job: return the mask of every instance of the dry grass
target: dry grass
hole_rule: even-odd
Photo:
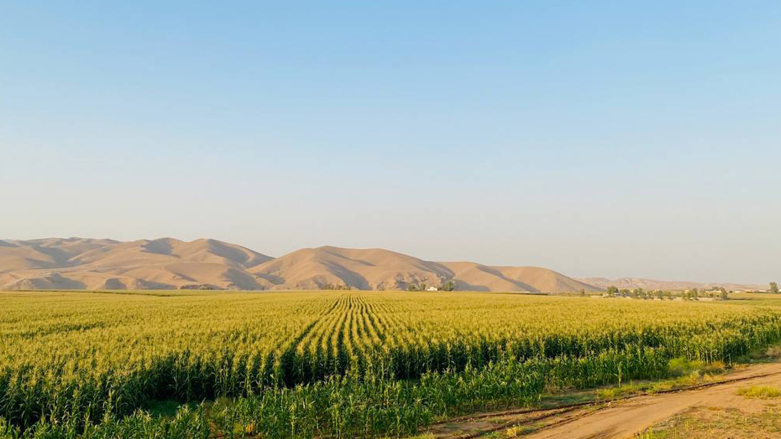
[[[777,406],[768,406],[762,413],[747,413],[736,409],[704,408],[693,409],[678,415],[665,422],[658,424],[644,432],[635,436],[635,439],[715,439],[719,438],[742,439],[775,438],[781,437],[781,412]]]
[[[781,389],[776,387],[768,386],[751,386],[749,387],[745,387],[738,390],[737,394],[747,398],[768,399],[776,398],[781,397]]]

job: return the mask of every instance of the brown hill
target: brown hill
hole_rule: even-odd
[[[310,289],[340,287],[374,290],[405,290],[411,285],[418,287],[441,287],[447,282],[452,280],[459,290],[553,292],[595,291],[599,289],[547,269],[532,267],[491,267],[469,262],[433,262],[382,249],[347,249],[327,246],[318,248],[303,249],[259,265],[251,272],[266,281],[263,285],[270,289]]]
[[[240,246],[207,239],[185,242],[170,238],[125,242],[71,238],[24,241],[4,241],[5,245],[0,245],[0,289],[164,289],[187,288],[240,289],[262,289],[253,276],[244,271],[271,258]]]
[[[327,247],[302,249],[260,265],[251,271],[268,282],[267,287],[278,289],[310,289],[332,287],[349,287],[368,290],[383,290],[406,289],[411,284],[437,286],[454,277],[453,273],[441,264],[426,261],[410,256],[382,249],[347,249],[327,246]]]
[[[273,289],[280,290],[334,288],[347,288],[369,290],[406,290],[410,285],[439,287],[452,280],[459,290],[552,292],[596,291],[595,287],[547,269],[532,267],[494,267],[468,262],[433,262],[382,249],[351,249],[328,247],[302,249],[275,259],[237,245],[208,239],[185,242],[170,238],[126,242],[77,238],[0,241],[0,289],[180,289],[191,288],[252,290]]]
[[[548,269],[535,267],[521,267],[487,266],[470,262],[451,262],[442,264],[452,270],[462,289],[496,291],[569,292],[576,292],[582,289],[588,292],[601,290],[601,289]]]

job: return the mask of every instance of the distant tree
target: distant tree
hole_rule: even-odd
[[[607,289],[607,294],[611,295],[611,296],[616,294],[619,293],[619,289],[617,287],[610,285]]]
[[[664,291],[663,294],[667,299],[672,300],[674,299],[672,292],[668,290],[669,291]]]
[[[418,291],[420,290],[416,284],[409,284],[407,289],[409,290],[407,291]]]
[[[770,282],[770,293],[775,294],[779,294],[779,288],[777,283],[775,282]]]
[[[454,281],[450,280],[442,285],[442,290],[445,291],[453,291],[456,289],[456,285]]]
[[[656,294],[657,299],[662,300],[664,300],[665,296],[665,294],[662,290],[658,290],[657,289]]]
[[[691,291],[690,298],[694,300],[698,300],[699,296],[699,292],[697,288],[693,288]]]
[[[724,288],[722,288],[720,289],[721,293],[721,299],[723,300],[727,300],[729,299],[729,295],[726,289]]]
[[[585,297],[586,295],[585,289],[581,288],[583,289],[580,289],[579,294],[581,297]]]

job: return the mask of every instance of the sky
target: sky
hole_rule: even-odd
[[[128,240],[169,236],[185,240],[207,237],[238,243],[272,256],[319,245],[387,248],[430,260],[470,260],[487,264],[545,266],[572,276],[643,277],[673,280],[765,283],[781,279],[781,1],[459,1],[449,0],[234,2],[148,1],[60,1],[0,2],[0,238],[89,237]]]

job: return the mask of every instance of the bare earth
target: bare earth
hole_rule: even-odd
[[[758,385],[781,386],[781,362],[751,366],[743,370],[732,373],[721,383],[708,387],[678,392],[632,397],[618,402],[561,409],[537,410],[526,413],[522,410],[481,415],[436,425],[430,431],[435,438],[462,439],[488,437],[519,437],[533,439],[614,439],[632,438],[653,426],[679,414],[699,408],[711,410],[739,410],[744,413],[763,413],[769,406],[779,404],[778,400],[749,399],[737,394],[739,388]]]
[[[671,417],[680,412],[695,407],[722,408],[731,408],[749,412],[757,412],[762,410],[768,405],[766,401],[746,398],[737,394],[737,390],[743,387],[755,385],[781,385],[781,362],[754,366],[730,376],[730,380],[739,378],[758,377],[750,379],[718,385],[704,389],[639,397],[593,413],[528,436],[535,439],[569,438],[573,439],[610,438],[626,438],[642,432],[652,426]]]

